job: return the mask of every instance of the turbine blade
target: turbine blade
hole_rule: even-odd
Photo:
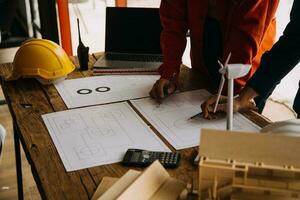
[[[219,102],[223,87],[225,82],[225,78],[224,75],[222,75],[219,87],[218,92],[217,100],[216,101],[213,112],[215,113]]]
[[[225,62],[224,67],[228,67],[227,66],[231,57],[231,52],[230,52]]]
[[[218,63],[221,69],[224,67],[222,63],[218,60]]]

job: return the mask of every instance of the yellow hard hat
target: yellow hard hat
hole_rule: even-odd
[[[24,42],[18,50],[14,58],[13,64],[13,68],[11,74],[5,80],[15,80],[21,77],[32,77],[37,78],[41,82],[45,84],[54,82],[54,81],[65,78],[67,75],[75,69],[75,67],[63,49],[57,44],[49,40],[43,39],[31,39]]]

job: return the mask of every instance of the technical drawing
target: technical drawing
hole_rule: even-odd
[[[131,102],[143,115],[169,142],[175,149],[182,149],[199,145],[199,134],[201,128],[222,129],[226,129],[226,118],[222,117],[216,119],[210,120],[203,119],[201,116],[191,120],[187,120],[196,113],[200,112],[200,105],[210,94],[205,90],[195,90],[186,92],[174,94],[168,98],[159,106],[150,98],[145,99],[133,100]],[[234,123],[234,130],[240,130],[257,132],[260,128],[240,114],[236,112]]]
[[[47,114],[42,116],[61,159],[67,171],[72,171],[80,169],[119,162],[121,161],[125,151],[129,148],[143,148],[155,151],[170,151],[139,117],[130,106],[125,102],[119,103],[69,110]]]
[[[180,129],[206,128],[221,129],[225,129],[226,127],[226,120],[224,117],[220,116],[220,118],[219,118],[208,120],[205,119],[201,116],[190,120],[188,119],[190,118],[185,118],[181,117],[176,120],[174,120],[173,124],[170,126]],[[239,114],[235,114],[234,116],[234,120],[233,129],[236,130],[242,130],[246,127],[243,127],[245,121],[240,119],[242,116]],[[176,113],[173,114],[176,115]]]
[[[184,129],[197,127],[201,128],[201,122],[200,124],[199,120],[188,120],[188,118],[180,118],[174,121],[172,126],[179,129]]]
[[[95,91],[100,92],[100,93],[107,92],[111,90],[109,87],[105,86],[103,86],[95,88]]]
[[[81,95],[85,95],[93,93],[92,92],[92,90],[90,89],[80,89],[76,91],[78,92],[77,93]]]
[[[170,99],[166,99],[166,101],[161,104],[157,104],[156,102],[152,102],[149,106],[148,104],[149,108],[151,106],[152,113],[161,113],[159,114],[175,111],[178,109],[179,109],[184,106],[185,103],[182,101],[177,101],[171,98],[173,97],[171,95]]]
[[[64,81],[59,83],[55,83],[55,87],[64,101],[68,108],[73,108],[101,104],[123,101],[131,99],[145,97],[149,96],[149,92],[153,84],[159,77],[158,75],[140,76],[137,75],[133,76],[116,75],[111,77],[102,76],[81,78],[69,80]]]
[[[102,157],[106,155],[105,151],[104,150],[101,146],[101,145],[93,143],[95,144],[93,144],[91,143],[87,145],[83,145],[75,147],[74,146],[74,150],[77,156],[80,160],[89,159],[92,157]]]
[[[80,114],[75,114],[67,117],[59,117],[54,119],[54,122],[55,124],[59,129],[62,134],[73,133],[71,132],[76,132],[80,131],[86,127],[86,124],[85,124],[83,119],[82,119]]]
[[[119,120],[125,120],[126,118],[126,117],[122,110],[118,110],[112,113],[112,114],[114,117],[114,119]]]
[[[165,111],[171,111],[175,109],[171,107],[173,106],[170,106],[166,104],[162,104],[160,105],[153,105],[152,110],[151,112],[154,113],[159,113],[163,111],[167,112]]]
[[[97,113],[94,117],[94,121],[96,124],[100,122],[100,123],[103,122],[111,121],[122,120],[126,120],[126,117],[122,110],[118,110],[114,111],[102,112]]]
[[[104,127],[100,129],[98,127],[98,129],[100,132],[102,136],[111,136],[115,135],[115,131],[110,127]]]
[[[89,138],[92,140],[102,139],[102,137],[107,137],[116,135],[116,133],[113,128],[109,127],[108,124],[101,124],[97,125],[97,128],[88,128],[86,134],[88,134]]]

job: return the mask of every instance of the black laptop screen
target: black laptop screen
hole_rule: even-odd
[[[106,7],[106,24],[105,47],[105,51],[108,52],[144,54],[161,54],[160,41],[160,35],[162,28],[160,23],[159,14],[159,8],[128,8]]]

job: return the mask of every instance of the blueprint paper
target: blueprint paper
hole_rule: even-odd
[[[121,101],[149,96],[149,92],[155,82],[160,77],[157,75],[113,75],[111,76],[102,76],[82,78],[66,80],[55,84],[57,90],[68,108],[73,108],[101,104]]]
[[[90,107],[58,112],[42,115],[42,117],[63,163],[67,172],[95,166],[114,163],[121,161],[128,148],[144,149],[154,151],[170,151],[166,146],[146,124],[141,119],[126,102]]]
[[[197,117],[191,120],[188,119],[201,111],[200,105],[210,96],[210,93],[205,90],[196,90],[175,94],[165,99],[160,106],[153,100],[149,98],[135,100],[131,100],[132,103],[138,110],[167,140],[176,150],[197,146],[199,145],[200,137],[200,129],[207,128],[225,130],[226,128],[226,118],[224,118],[213,120],[206,120],[201,117]],[[240,114],[236,113],[233,120],[233,130],[255,132],[259,132],[260,128],[255,124]]]

